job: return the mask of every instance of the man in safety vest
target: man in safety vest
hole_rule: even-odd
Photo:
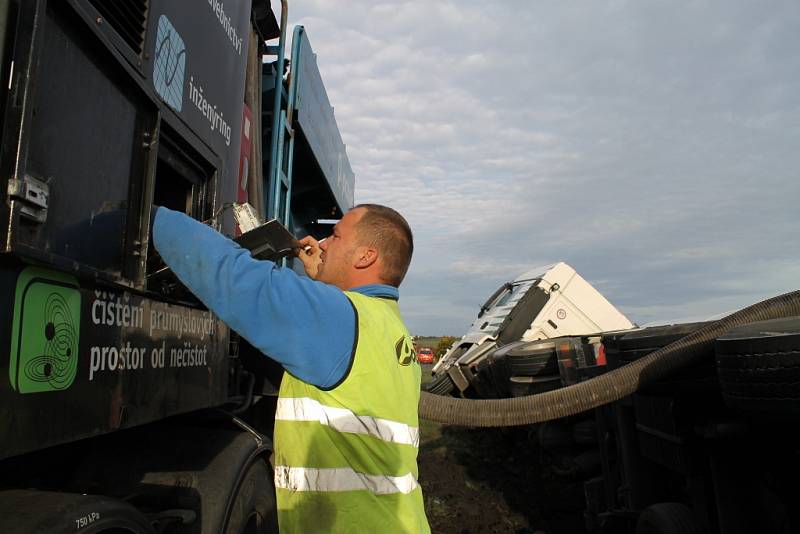
[[[251,344],[284,366],[275,420],[275,481],[280,532],[404,532],[429,532],[418,476],[417,457],[419,438],[418,415],[420,373],[410,336],[398,311],[399,286],[409,266],[413,250],[413,236],[405,219],[393,209],[368,203],[353,208],[336,225],[331,236],[320,243],[308,236],[300,241],[305,249],[300,254],[308,279],[268,261],[258,261],[232,241],[186,215],[163,208],[157,209],[153,223],[154,245],[169,267],[203,303]]]

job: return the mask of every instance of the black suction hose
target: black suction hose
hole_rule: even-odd
[[[577,414],[620,399],[633,393],[643,386],[665,377],[675,371],[694,363],[710,352],[715,339],[737,326],[753,322],[800,314],[800,291],[795,291],[763,301],[740,310],[638,360],[615,370],[586,381],[553,391],[531,396],[505,399],[475,400],[441,396],[422,391],[419,406],[419,416],[424,419],[455,425],[481,427],[517,426],[543,422]]]

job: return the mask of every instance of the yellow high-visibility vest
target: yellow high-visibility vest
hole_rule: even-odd
[[[327,390],[306,383],[284,372],[278,400],[275,425],[275,480],[280,533],[351,532],[380,533],[430,533],[425,513],[421,489],[418,483],[417,457],[419,440],[418,408],[421,373],[410,336],[402,321],[396,301],[346,292],[356,311],[357,323],[355,354],[349,372],[339,384]]]

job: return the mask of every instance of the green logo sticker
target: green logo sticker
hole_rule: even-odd
[[[395,343],[396,354],[399,364],[403,366],[407,366],[417,359],[412,342],[407,336],[403,336]]]
[[[12,387],[21,394],[64,390],[71,386],[76,376],[77,368],[81,304],[81,295],[74,277],[30,267],[20,273],[16,287],[9,370],[9,377]]]

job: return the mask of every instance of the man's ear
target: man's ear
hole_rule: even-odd
[[[368,268],[376,262],[378,258],[378,253],[376,249],[364,246],[359,246],[356,251],[354,267],[358,269]]]

